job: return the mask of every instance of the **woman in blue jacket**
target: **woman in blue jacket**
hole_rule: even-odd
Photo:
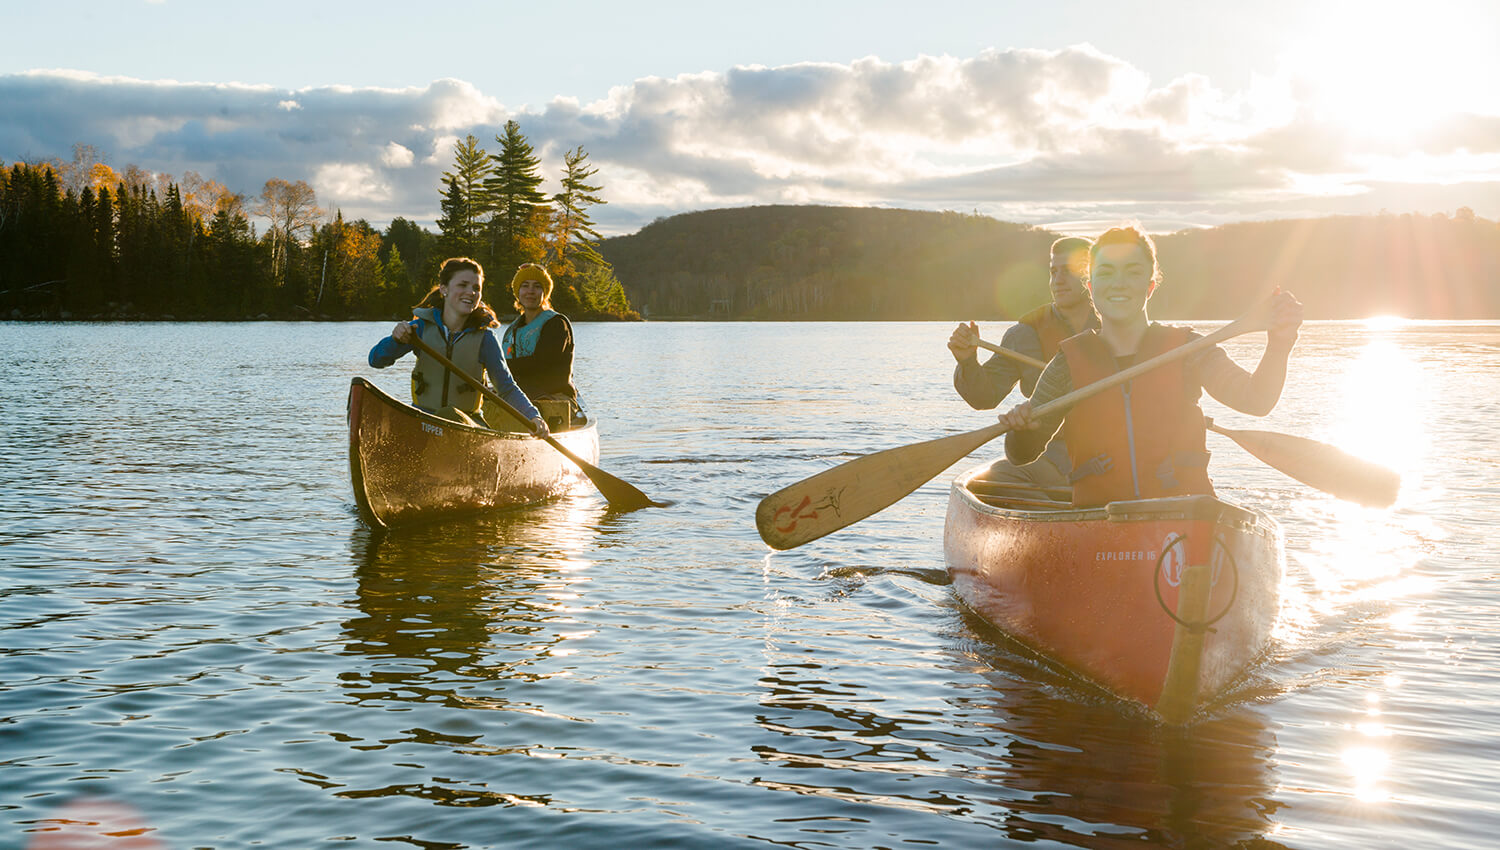
[[[369,364],[377,369],[386,367],[414,349],[413,341],[418,337],[470,375],[479,375],[482,367],[498,395],[531,420],[532,431],[539,437],[548,434],[547,424],[525,393],[520,390],[505,364],[499,343],[491,329],[499,325],[495,312],[483,301],[483,269],[477,262],[464,256],[445,260],[440,268],[439,281],[413,310],[414,320],[397,323],[390,336],[377,343],[369,354]],[[483,397],[473,386],[418,349],[412,375],[412,400],[416,407],[453,420],[487,427],[481,411]]]

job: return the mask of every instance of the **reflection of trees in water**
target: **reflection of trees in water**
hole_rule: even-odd
[[[359,702],[436,703],[453,707],[509,707],[497,683],[507,680],[533,681],[537,674],[528,668],[568,637],[557,626],[586,578],[576,554],[591,540],[593,513],[579,517],[575,502],[566,501],[532,509],[499,512],[485,517],[381,533],[358,530],[350,538],[357,582],[355,603],[360,613],[344,622],[348,652],[368,660],[339,677]]]
[[[551,806],[551,797],[495,788],[494,768],[477,771],[465,763],[472,756],[532,756],[536,745],[495,740],[494,734],[510,722],[493,711],[533,711],[537,706],[507,695],[514,681],[525,683],[548,677],[541,663],[561,642],[578,636],[573,613],[590,565],[577,556],[595,537],[600,511],[565,500],[541,507],[496,513],[463,521],[379,533],[357,530],[351,537],[357,613],[343,623],[348,668],[338,677],[357,705],[371,710],[335,737],[357,752],[392,750],[400,759],[374,756],[344,778],[298,768],[289,771],[343,799],[399,797],[454,807]],[[453,714],[465,710],[490,709],[480,718]],[[398,716],[403,727],[393,734],[387,724]],[[469,846],[428,841],[423,846]]]
[[[1235,707],[1186,729],[1163,726],[1127,706],[1001,647],[964,636],[965,654],[955,654],[951,666],[955,687],[942,692],[943,709],[930,712],[903,709],[899,716],[880,715],[881,695],[847,683],[837,664],[826,670],[815,654],[770,654],[761,679],[763,712],[756,718],[772,739],[752,749],[761,760],[785,769],[756,778],[757,784],[795,793],[946,815],[991,825],[1016,841],[1045,841],[1082,847],[1151,846],[1202,848],[1243,845],[1270,849],[1280,846],[1263,837],[1275,827],[1272,765],[1276,741],[1255,706]],[[920,694],[906,694],[905,705],[921,705]]]

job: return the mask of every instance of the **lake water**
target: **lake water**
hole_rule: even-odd
[[[1264,467],[1222,437],[1209,435],[1221,496],[1268,511],[1283,523],[1289,566],[1273,653],[1232,698],[1190,729],[1165,728],[1024,658],[961,608],[946,582],[941,543],[948,484],[963,463],[884,512],[805,547],[773,555],[756,536],[752,515],[759,497],[847,458],[992,423],[952,393],[947,323],[578,325],[578,383],[603,429],[603,468],[674,506],[617,516],[589,489],[558,502],[375,536],[361,527],[351,504],[344,411],[350,376],[363,376],[404,397],[408,368],[368,369],[365,354],[390,324],[0,324],[0,424],[6,461],[0,516],[0,846],[40,850],[75,832],[112,832],[127,847],[999,847],[1481,847],[1500,833],[1500,604],[1494,534],[1500,526],[1500,324],[1308,324],[1280,407],[1263,421],[1204,406],[1228,427],[1258,427],[1320,439],[1399,469],[1405,488],[1395,508],[1376,511],[1336,502]],[[1253,366],[1264,340],[1256,335],[1226,346],[1241,363]]]

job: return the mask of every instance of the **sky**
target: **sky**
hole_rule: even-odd
[[[0,59],[0,162],[70,160],[76,144],[92,145],[117,172],[129,165],[177,177],[191,171],[254,199],[268,179],[307,180],[324,208],[383,227],[399,216],[433,228],[455,141],[471,134],[491,153],[507,119],[517,121],[541,158],[545,191],[556,191],[564,154],[582,145],[609,202],[592,213],[605,236],[633,232],[656,218],[695,210],[763,204],[821,204],[961,211],[1083,234],[1131,219],[1159,232],[1250,220],[1387,212],[1500,214],[1500,4],[1490,0],[1097,2],[758,0],[754,3],[642,2],[212,2],[205,0],[0,0],[8,34]]]

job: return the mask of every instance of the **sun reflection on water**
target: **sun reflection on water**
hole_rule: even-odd
[[[1338,365],[1330,376],[1331,390],[1326,414],[1329,424],[1328,441],[1349,452],[1393,468],[1403,476],[1404,489],[1410,488],[1426,464],[1429,440],[1425,423],[1432,404],[1432,388],[1416,359],[1399,345],[1389,332],[1400,326],[1370,319],[1371,338],[1354,357],[1328,361]]]
[[[1308,359],[1302,379],[1318,381],[1318,405],[1310,411],[1309,435],[1348,453],[1394,469],[1402,476],[1402,490],[1395,507],[1372,509],[1304,489],[1279,514],[1292,526],[1286,555],[1297,579],[1283,584],[1283,609],[1274,637],[1294,652],[1324,645],[1334,624],[1361,621],[1405,631],[1416,626],[1420,609],[1410,602],[1436,593],[1438,580],[1413,569],[1443,532],[1416,504],[1431,451],[1428,423],[1435,388],[1425,377],[1416,352],[1400,344],[1407,321],[1396,317],[1378,317],[1347,327],[1345,339]],[[1363,762],[1375,757],[1355,752],[1347,758]]]
[[[1340,757],[1349,770],[1353,784],[1352,794],[1355,798],[1365,803],[1382,802],[1390,796],[1384,785],[1391,759],[1386,742],[1393,735],[1381,720],[1381,698],[1379,693],[1366,693],[1364,717],[1353,724],[1353,731],[1359,735],[1356,742],[1344,748]]]

